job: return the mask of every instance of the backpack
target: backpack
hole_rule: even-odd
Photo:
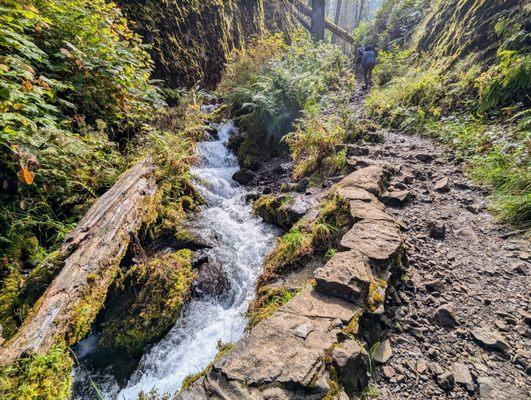
[[[363,52],[362,63],[362,65],[365,66],[374,66],[376,63],[376,55],[374,51],[370,50]]]

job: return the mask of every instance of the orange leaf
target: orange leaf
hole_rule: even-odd
[[[33,175],[27,168],[23,167],[17,174],[20,181],[23,183],[27,185],[31,185],[32,184],[34,179]]]
[[[23,81],[22,85],[24,90],[27,91],[31,91],[33,87],[32,83],[27,80],[26,80],[24,81]]]

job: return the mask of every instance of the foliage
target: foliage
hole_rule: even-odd
[[[102,1],[38,0],[23,2],[5,0],[0,9],[0,50],[0,144],[0,248],[5,257],[2,275],[9,269],[12,276],[22,269],[31,270],[43,262],[48,252],[60,244],[66,234],[97,197],[108,189],[127,165],[127,160],[119,150],[125,146],[128,138],[138,134],[163,104],[156,89],[149,81],[151,62],[138,37],[131,32],[115,5]],[[28,249],[20,246],[29,240],[36,242]]]
[[[318,216],[314,219],[310,220],[303,218],[284,235],[277,239],[276,245],[272,252],[266,257],[262,274],[259,279],[257,287],[260,288],[274,280],[280,275],[285,274],[292,270],[297,269],[312,257],[324,256],[330,248],[338,245],[340,239],[352,225],[349,202],[337,195],[331,195],[321,202]]]
[[[403,51],[396,43],[387,51],[381,49],[378,53],[378,62],[373,72],[374,82],[379,85],[387,84],[394,76],[403,76],[408,68],[408,62],[411,56],[411,51],[407,49]]]
[[[66,350],[64,346],[60,345],[53,348],[43,355],[32,355],[28,357],[19,359],[16,363],[0,370],[0,398],[7,400],[31,400],[35,399],[50,400],[67,400],[70,396],[70,387],[72,379],[71,373],[73,362]]]
[[[251,329],[263,320],[268,318],[272,315],[297,294],[299,290],[283,288],[270,288],[266,286],[259,289],[257,298],[250,306],[247,314],[248,320],[248,324],[247,329]]]
[[[110,295],[104,312],[100,344],[105,348],[111,348],[136,356],[140,354],[145,346],[162,337],[175,322],[180,312],[182,305],[189,295],[191,284],[195,276],[191,264],[191,253],[188,249],[162,255],[152,259],[141,262],[129,269],[121,280],[116,284]]]
[[[295,121],[303,116],[303,111],[309,112],[317,107],[321,107],[320,102],[324,100],[326,94],[339,88],[345,76],[351,76],[347,71],[347,61],[336,47],[323,44],[316,44],[307,36],[300,32],[293,35],[291,45],[285,46],[282,36],[278,35],[257,41],[255,50],[237,54],[227,68],[228,76],[220,85],[221,93],[235,111],[237,124],[243,131],[245,136],[240,144],[238,153],[240,161],[244,161],[244,167],[254,167],[259,160],[269,155],[264,153],[264,148],[275,148],[275,144],[292,129]],[[253,154],[253,162],[245,162],[245,154]]]

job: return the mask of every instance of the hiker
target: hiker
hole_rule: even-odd
[[[364,50],[363,46],[360,44],[359,44],[356,50],[355,65],[355,72],[357,73],[359,72],[363,56]]]
[[[374,49],[370,46],[366,46],[365,50],[363,52],[361,63],[362,69],[362,73],[364,81],[364,85],[363,90],[367,90],[372,83],[372,71],[376,64],[376,54]]]

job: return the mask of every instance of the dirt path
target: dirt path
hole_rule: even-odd
[[[486,192],[470,183],[463,174],[463,165],[452,161],[428,139],[396,133],[386,133],[384,143],[370,147],[369,161],[397,166],[401,172],[390,182],[388,201],[396,218],[402,222],[410,261],[410,269],[387,305],[390,329],[388,335],[393,354],[388,362],[377,369],[375,381],[380,393],[379,399],[531,399],[531,355],[530,351],[531,323],[530,295],[531,251],[529,238],[495,222],[487,207]],[[377,358],[385,358],[390,354],[378,354]],[[411,198],[402,204],[405,196]]]

